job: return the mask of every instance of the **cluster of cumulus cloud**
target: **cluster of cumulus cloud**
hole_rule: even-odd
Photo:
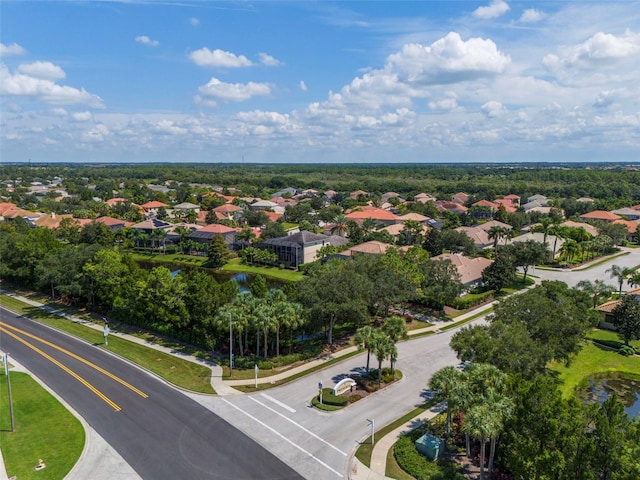
[[[46,145],[73,138],[85,147],[105,142],[130,148],[161,149],[171,145],[194,149],[233,144],[238,139],[259,147],[267,138],[271,145],[354,147],[362,145],[403,145],[408,148],[462,145],[549,141],[582,142],[592,128],[609,135],[610,142],[632,146],[634,136],[627,133],[640,129],[639,108],[640,34],[628,29],[617,33],[593,32],[577,43],[558,45],[537,59],[538,65],[527,65],[524,58],[513,58],[489,38],[466,36],[452,30],[431,43],[409,42],[387,56],[385,62],[377,68],[369,68],[337,91],[329,91],[323,100],[310,102],[305,108],[284,112],[255,110],[241,111],[222,116],[215,109],[222,104],[241,104],[256,97],[269,98],[278,86],[265,82],[232,83],[213,75],[205,85],[194,85],[194,105],[201,109],[200,114],[129,114],[105,111],[107,106],[100,96],[65,84],[65,71],[47,60],[20,64],[12,71],[0,63],[0,94],[7,99],[29,98],[51,107],[37,121],[31,118],[31,133],[26,127],[10,129],[4,137],[12,141],[38,133]],[[285,63],[262,51],[254,57],[204,47],[187,53],[187,59],[198,67],[215,71],[257,67],[283,67]],[[477,21],[497,18],[511,8],[505,1],[497,0],[472,12]],[[519,23],[531,24],[545,20],[546,15],[537,9],[523,10]],[[27,55],[22,46],[0,44],[0,57]],[[159,42],[141,34],[134,41],[155,48]],[[55,131],[60,125],[47,117],[70,120],[62,135]],[[16,103],[16,118],[25,116]],[[299,88],[306,92],[306,83],[300,80]]]

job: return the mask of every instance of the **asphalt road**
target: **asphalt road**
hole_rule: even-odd
[[[106,352],[102,345],[90,345],[0,308],[0,349],[7,352],[69,403],[125,460],[143,479],[299,479],[300,474],[221,418],[178,391],[145,372]],[[103,370],[99,371],[85,362],[90,362]]]
[[[367,419],[373,419],[378,429],[422,404],[429,396],[427,386],[430,376],[442,367],[458,363],[455,354],[449,347],[449,340],[456,331],[448,331],[440,334],[423,337],[398,344],[399,355],[397,366],[404,374],[403,380],[384,390],[373,394],[340,411],[329,413],[309,407],[310,400],[317,392],[318,382],[322,380],[324,387],[331,387],[346,375],[362,371],[366,364],[366,353],[355,356],[283,386],[248,395],[223,397],[206,397],[195,394],[190,396],[259,442],[288,464],[293,465],[305,478],[316,479],[347,478],[351,467],[348,461],[361,440],[369,441],[370,427]],[[371,366],[377,369],[377,360],[372,355]]]

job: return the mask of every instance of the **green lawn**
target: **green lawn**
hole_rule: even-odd
[[[109,345],[105,347],[102,331],[80,324],[30,305],[12,297],[0,294],[0,305],[49,325],[92,343],[98,347],[107,349],[149,370],[177,386],[190,390],[202,393],[215,393],[210,383],[211,370],[206,366],[197,364],[124,339],[113,335],[109,337]]]
[[[285,269],[280,269],[276,267],[266,267],[242,264],[240,259],[233,259],[222,267],[222,271],[238,272],[242,272],[262,275],[266,277],[271,277],[288,281],[298,281],[303,278],[303,274],[301,271],[297,271]]]
[[[581,351],[573,360],[569,368],[562,364],[554,363],[549,367],[558,373],[558,376],[562,383],[561,389],[564,396],[569,397],[574,394],[577,387],[589,377],[596,373],[611,372],[620,372],[635,375],[640,375],[640,357],[626,357],[608,348],[589,343]]]
[[[620,338],[617,333],[609,330],[599,329],[594,329],[587,334],[587,338],[594,341],[598,342],[613,348],[618,349],[624,345],[624,343]],[[630,345],[640,350],[640,339],[635,341],[631,341]]]
[[[19,480],[44,479],[58,480],[64,478],[80,457],[85,443],[85,434],[81,423],[58,401],[28,375],[24,373],[10,372],[11,387],[14,411],[15,431],[11,433],[7,384],[7,379],[3,372],[0,376],[0,443],[8,477],[16,476]],[[47,467],[39,471],[33,470],[39,459],[44,461]]]

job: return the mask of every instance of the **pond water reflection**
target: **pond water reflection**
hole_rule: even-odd
[[[636,379],[628,377],[616,372],[593,375],[588,379],[589,385],[585,388],[578,391],[577,395],[579,399],[586,403],[597,401],[601,403],[612,393],[616,394],[625,407],[625,411],[629,417],[640,417],[640,379]]]

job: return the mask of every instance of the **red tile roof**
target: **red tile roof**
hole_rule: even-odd
[[[157,201],[150,201],[139,206],[143,208],[144,209],[150,209],[155,208],[168,207],[168,205],[164,203]]]
[[[233,228],[218,224],[211,224],[196,230],[199,232],[207,232],[217,234],[222,234],[226,233],[233,232],[236,230]]]
[[[639,222],[620,219],[612,222],[614,224],[620,224],[624,225],[627,229],[628,233],[634,233],[638,230]]]
[[[613,213],[607,211],[599,210],[594,211],[590,212],[580,215],[580,218],[585,219],[597,220],[601,220],[611,222],[615,220],[620,220],[621,217]]]
[[[359,210],[353,211],[344,216],[349,220],[360,220],[369,219],[385,221],[399,221],[399,217],[391,212],[375,207],[366,206]]]

